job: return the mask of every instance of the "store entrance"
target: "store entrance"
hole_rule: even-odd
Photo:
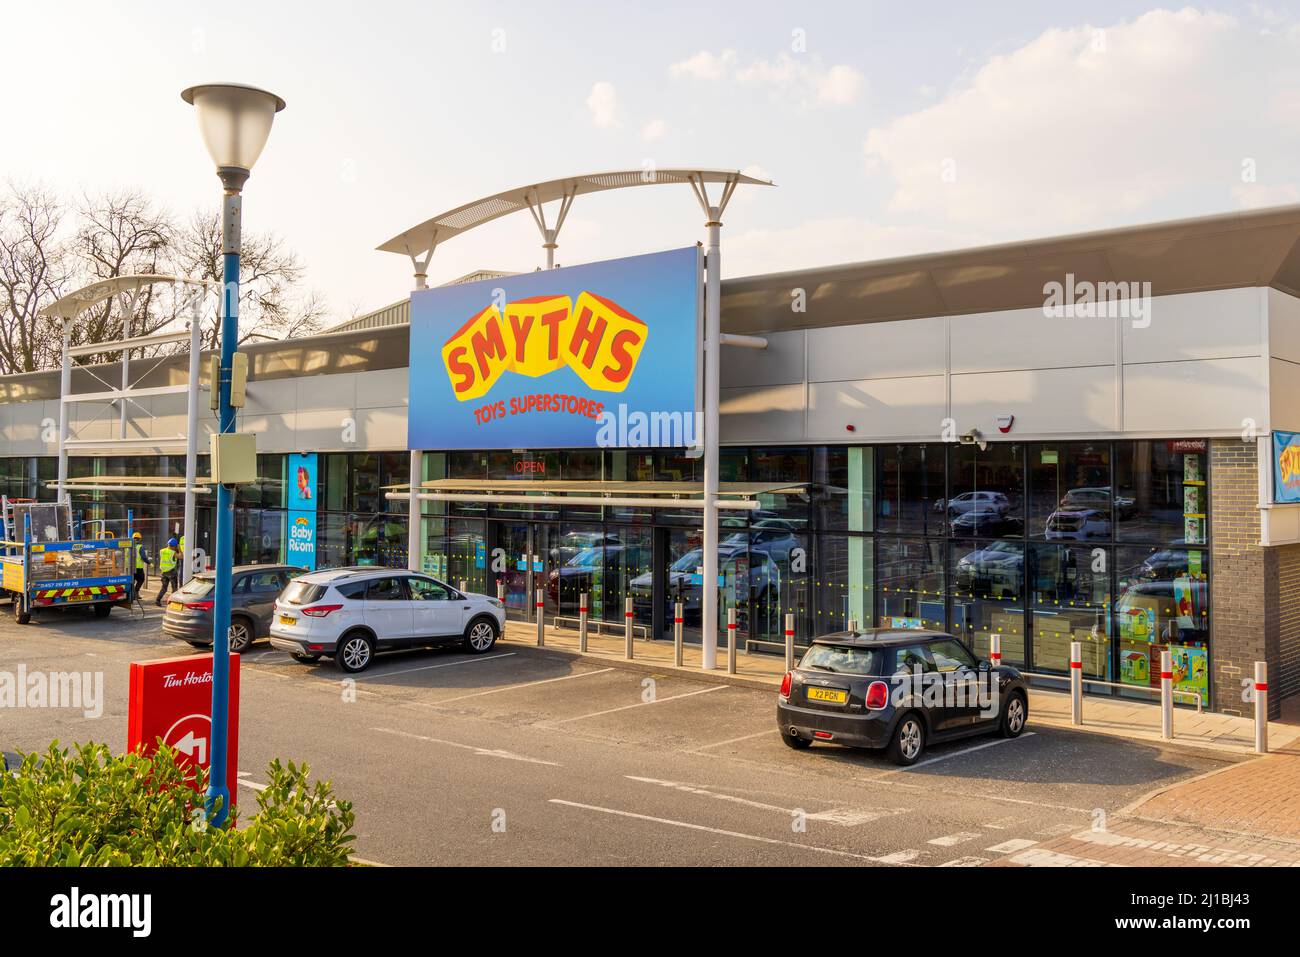
[[[546,523],[528,522],[489,521],[487,548],[489,594],[501,594],[505,602],[508,619],[523,621],[536,621],[535,595],[538,588],[543,590],[544,613],[555,614],[555,597],[548,585],[548,576],[555,566],[551,544],[554,528]]]

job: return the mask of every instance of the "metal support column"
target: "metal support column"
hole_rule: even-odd
[[[719,543],[717,497],[719,482],[719,461],[720,291],[720,245],[721,209],[711,205],[708,209],[708,246],[706,266],[704,353],[704,448],[703,569],[703,578],[701,592],[702,670],[713,670],[717,665],[718,615],[718,551]]]
[[[190,323],[190,349],[188,367],[187,419],[183,537],[185,544],[180,571],[180,583],[184,584],[200,569],[196,567],[195,557],[198,553],[196,534],[196,497],[195,486],[197,479],[197,444],[201,348],[202,344],[202,328],[200,307],[203,297],[201,293],[196,296],[196,303]]]
[[[68,495],[66,486],[68,475],[68,457],[66,445],[69,433],[69,404],[62,399],[71,393],[71,358],[69,354],[71,330],[71,320],[65,317],[62,322],[62,354],[60,404],[58,475],[57,501],[61,503],[68,501]]]

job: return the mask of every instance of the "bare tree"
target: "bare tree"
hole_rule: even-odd
[[[134,274],[154,274],[167,271],[166,259],[169,254],[175,231],[171,218],[165,211],[157,210],[149,198],[137,190],[121,190],[94,197],[83,196],[76,209],[79,225],[71,247],[81,277],[87,282]],[[122,317],[114,314],[115,299],[111,298],[79,315],[72,332],[73,344],[100,342],[120,337]],[[152,286],[144,286],[134,301],[135,308],[131,320],[131,334],[137,336],[154,332],[174,319],[174,310],[157,301],[157,290]]]
[[[61,343],[61,331],[58,323],[40,316],[39,311],[62,293],[69,278],[66,245],[60,238],[62,211],[56,196],[44,187],[9,182],[6,195],[0,195],[0,373],[9,374],[34,371],[56,365]]]
[[[302,265],[295,254],[284,248],[282,241],[273,235],[243,233],[241,240],[241,273],[239,305],[240,343],[255,337],[277,339],[311,334],[321,327],[326,311],[323,299],[314,291],[298,297],[293,290],[303,275]],[[219,212],[196,212],[174,240],[173,254],[178,272],[191,278],[222,282],[223,263]],[[215,321],[204,333],[204,347],[214,349],[218,346],[219,325]]]

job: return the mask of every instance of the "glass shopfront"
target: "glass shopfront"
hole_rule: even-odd
[[[1070,642],[1082,643],[1086,675],[1123,684],[1157,686],[1161,650],[1171,651],[1178,687],[1208,694],[1210,593],[1208,457],[1205,439],[1100,442],[948,444],[724,448],[721,457],[722,480],[792,485],[790,493],[761,495],[754,510],[725,510],[720,516],[719,624],[734,606],[742,648],[779,650],[786,614],[793,614],[798,638],[843,629],[849,623],[950,630],[980,656],[998,634],[1005,660],[1032,671],[1066,673]],[[577,620],[579,595],[589,594],[591,618],[620,626],[630,596],[639,633],[670,638],[674,603],[682,602],[687,640],[699,641],[703,566],[699,510],[685,505],[645,508],[479,502],[426,503],[420,532],[424,571],[490,595],[503,588],[512,618],[533,619],[536,590],[541,589],[546,617]],[[408,482],[408,455],[403,452],[321,453],[318,466],[317,565],[406,565],[408,516],[406,502],[386,500],[383,488]],[[424,477],[518,481],[521,493],[539,479],[702,482],[701,460],[679,449],[426,452]],[[236,512],[237,562],[279,562],[285,557],[285,455],[261,455],[258,484],[240,490]],[[84,520],[122,522],[129,507],[153,551],[182,520],[183,498],[87,491],[73,498]],[[72,458],[71,475],[183,474],[183,457]],[[0,458],[0,481],[6,494],[34,497],[54,475],[54,459]],[[200,502],[198,546],[211,550],[212,506]]]

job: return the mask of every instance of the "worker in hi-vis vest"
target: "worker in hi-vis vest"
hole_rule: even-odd
[[[183,562],[187,561],[186,548],[186,539],[183,533],[179,539],[178,552],[179,550],[179,560]],[[189,574],[193,574],[193,565],[186,566],[189,570]]]
[[[135,566],[133,576],[133,584],[132,601],[139,600],[140,591],[147,579],[147,568],[150,558],[144,545],[141,533],[137,531],[133,533],[132,537],[135,548]]]
[[[155,600],[155,605],[161,605],[169,589],[175,591],[177,587],[177,577],[178,543],[176,537],[168,538],[167,544],[159,550],[158,563],[161,582],[159,593]]]

